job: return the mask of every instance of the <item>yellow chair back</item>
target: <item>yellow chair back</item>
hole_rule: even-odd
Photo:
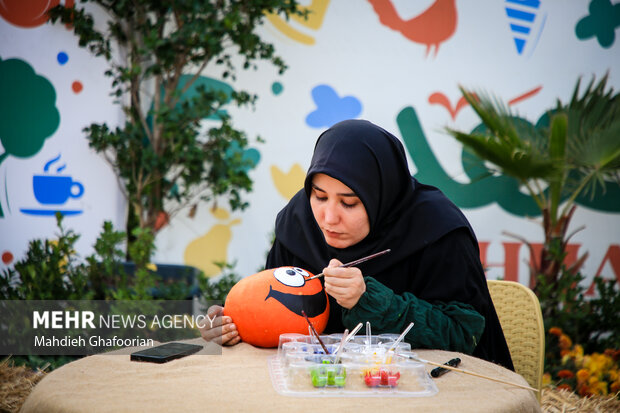
[[[545,338],[543,319],[540,304],[538,299],[531,289],[517,282],[496,280],[487,280],[488,288],[508,345],[516,372],[525,378],[530,386],[539,390],[538,395],[539,401],[544,365]]]

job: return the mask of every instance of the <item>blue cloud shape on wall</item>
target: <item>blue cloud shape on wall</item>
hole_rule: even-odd
[[[306,117],[306,124],[314,128],[329,127],[338,122],[347,119],[356,118],[361,113],[362,107],[361,102],[356,98],[352,96],[347,96],[340,98],[334,89],[328,85],[318,85],[312,89],[312,96],[317,108]]]

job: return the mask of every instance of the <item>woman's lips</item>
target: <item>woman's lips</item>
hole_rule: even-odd
[[[325,229],[324,228],[325,233],[330,237],[335,238],[337,238],[343,235],[342,233],[332,231]]]

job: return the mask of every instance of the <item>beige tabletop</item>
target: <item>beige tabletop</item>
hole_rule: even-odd
[[[439,392],[429,397],[301,397],[281,395],[273,387],[268,366],[269,357],[276,354],[276,349],[261,349],[242,343],[232,347],[224,347],[219,355],[213,355],[213,346],[193,355],[162,364],[130,361],[128,353],[136,349],[128,349],[122,354],[89,356],[70,363],[48,374],[34,389],[22,408],[22,412],[240,412],[340,412],[379,411],[402,412],[541,412],[534,392],[516,387],[456,372],[450,372],[434,380]],[[464,354],[435,350],[416,350],[419,356],[427,360],[442,363],[454,357],[460,357],[462,361],[460,368],[506,381],[526,385],[526,381],[519,375],[494,364]],[[199,339],[185,342],[214,346]]]

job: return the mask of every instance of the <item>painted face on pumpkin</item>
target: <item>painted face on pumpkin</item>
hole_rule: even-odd
[[[325,311],[327,304],[327,298],[322,289],[314,294],[306,295],[301,292],[295,293],[288,293],[274,289],[272,284],[270,284],[269,291],[265,300],[272,298],[279,302],[292,312],[302,317],[302,310],[311,318],[320,315]],[[288,287],[299,288],[305,285],[306,279],[310,277],[309,273],[300,268],[292,267],[282,267],[274,269],[273,276],[281,283]]]
[[[325,329],[329,316],[329,300],[319,278],[308,280],[313,275],[307,271],[297,267],[288,266],[264,270],[242,279],[231,289],[227,296],[224,308],[224,314],[232,318],[243,341],[261,347],[274,347],[278,345],[280,335],[286,333],[308,334],[308,324],[302,314],[302,309],[306,314],[319,334]]]

